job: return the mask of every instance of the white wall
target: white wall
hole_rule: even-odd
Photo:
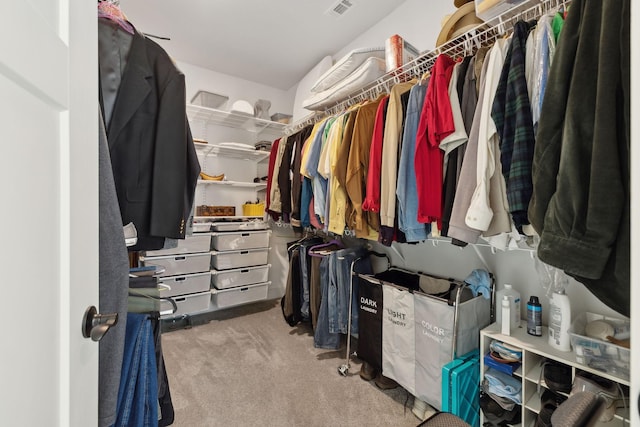
[[[521,295],[521,318],[526,318],[526,302],[532,294],[539,297],[543,311],[543,324],[548,324],[549,300],[540,282],[531,251],[527,250],[499,251],[492,252],[491,248],[486,245],[478,245],[461,248],[453,245],[444,239],[440,241],[428,241],[417,244],[402,244],[394,243],[391,249],[377,243],[372,244],[375,251],[387,253],[391,259],[392,265],[414,271],[424,272],[439,276],[463,280],[475,269],[485,269],[494,275],[496,282],[496,290],[502,289],[505,283],[511,284]],[[566,292],[571,301],[572,316],[576,316],[582,312],[587,311],[615,317],[620,316],[596,298],[579,282],[571,279]]]
[[[440,32],[442,19],[446,15],[453,13],[456,9],[452,0],[435,1],[413,0],[407,0],[385,18],[354,40],[346,45],[333,56],[335,60],[339,59],[351,50],[355,48],[365,47],[384,46],[386,39],[392,35],[398,34],[421,52],[434,49],[437,37]]]
[[[292,90],[285,91],[261,84],[214,71],[187,63],[178,61],[176,66],[185,74],[187,97],[187,102],[191,102],[191,100],[198,90],[203,90],[230,97],[226,104],[219,108],[223,110],[230,110],[233,103],[238,100],[246,100],[253,106],[258,99],[265,99],[271,101],[271,106],[269,110],[270,115],[277,113],[282,113],[291,114],[293,107],[293,99]]]

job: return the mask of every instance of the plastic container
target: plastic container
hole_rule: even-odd
[[[242,205],[243,213],[244,216],[262,216],[264,213],[265,209],[265,205],[261,202],[262,203],[246,203]]]
[[[630,349],[614,344],[610,342],[587,336],[586,331],[587,326],[590,322],[598,320],[605,321],[613,326],[614,330],[628,331],[630,326],[630,320],[605,316],[588,312],[584,312],[576,316],[572,322],[569,332],[571,339],[571,344],[576,357],[577,362],[590,367],[616,376],[628,380],[630,373]]]
[[[520,326],[521,308],[521,302],[520,293],[514,289],[511,284],[505,284],[503,289],[496,293],[496,301],[502,301],[505,295],[510,297],[511,305],[510,311],[511,319],[511,329],[516,328]],[[496,310],[496,322],[501,325],[502,315],[501,310]]]
[[[571,351],[571,341],[569,333],[569,329],[571,325],[571,310],[569,297],[562,291],[553,293],[550,300],[549,313],[548,344],[561,351]]]
[[[477,16],[484,21],[490,20],[497,16],[506,12],[524,2],[526,0],[475,0],[475,11]]]
[[[531,296],[529,301],[527,304],[527,333],[534,336],[542,336],[542,309],[541,305],[537,296]]]

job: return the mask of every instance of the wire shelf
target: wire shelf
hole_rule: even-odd
[[[465,56],[474,54],[480,47],[489,46],[497,39],[504,36],[518,21],[523,20],[527,21],[539,18],[547,13],[569,5],[572,0],[526,0],[501,14],[471,29],[465,33],[429,51],[423,53],[413,60],[373,81],[361,89],[349,94],[346,98],[321,112],[308,116],[300,121],[289,126],[284,130],[288,134],[292,134],[305,127],[342,111],[353,105],[366,100],[373,99],[383,93],[388,93],[395,84],[408,81],[414,78],[419,78],[430,71],[439,55],[446,54],[455,59]]]

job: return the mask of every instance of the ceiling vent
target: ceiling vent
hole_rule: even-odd
[[[354,6],[354,2],[351,0],[340,0],[328,9],[325,13],[328,15],[336,17],[342,17]]]

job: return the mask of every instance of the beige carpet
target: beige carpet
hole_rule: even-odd
[[[413,398],[402,388],[385,391],[378,389],[373,382],[364,381],[359,376],[360,362],[352,362],[348,377],[341,376],[336,369],[344,363],[345,346],[339,351],[331,351],[314,348],[310,328],[305,325],[292,328],[284,321],[278,301],[271,301],[216,313],[211,322],[191,328],[164,333],[162,337],[163,348],[175,412],[175,426],[415,426],[421,422],[412,413]]]

